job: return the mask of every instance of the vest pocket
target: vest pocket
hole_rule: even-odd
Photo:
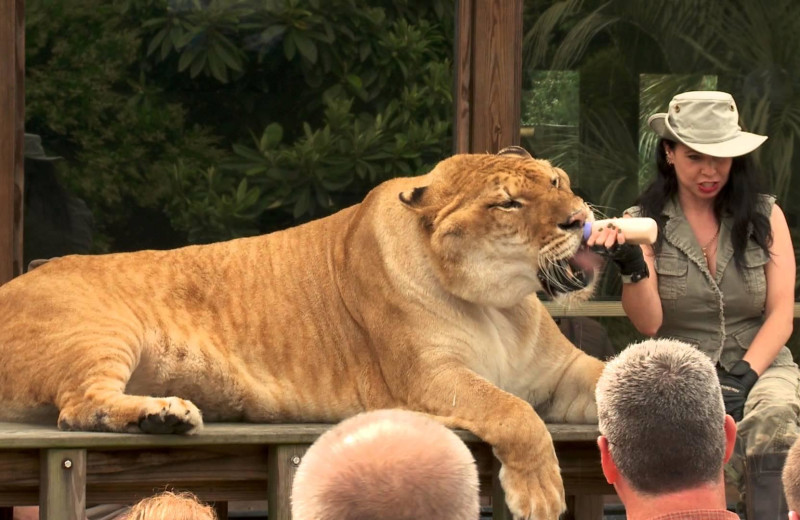
[[[662,254],[655,259],[655,269],[658,275],[658,281],[659,293],[662,299],[671,300],[686,295],[687,285],[688,259],[684,257],[680,257],[676,255]]]
[[[750,345],[760,329],[762,323],[758,323],[746,326],[731,334],[731,335],[741,349],[745,350],[749,349]]]
[[[768,254],[763,251],[759,246],[752,246],[745,249],[743,275],[747,292],[751,294],[758,294],[766,292],[766,285],[765,266],[770,259]]]

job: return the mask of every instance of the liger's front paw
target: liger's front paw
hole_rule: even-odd
[[[559,467],[557,463],[535,461],[527,471],[520,471],[509,469],[504,464],[499,475],[505,494],[507,505],[515,520],[557,520],[566,509],[565,495]]]

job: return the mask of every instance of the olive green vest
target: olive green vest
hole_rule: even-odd
[[[733,246],[730,238],[733,220],[729,215],[721,220],[716,257],[716,276],[712,277],[704,259],[701,248],[677,200],[673,199],[666,204],[662,214],[666,217],[662,247],[655,260],[655,267],[658,277],[658,288],[662,303],[663,323],[656,336],[679,339],[694,345],[726,369],[730,369],[735,362],[743,357],[763,322],[766,296],[766,283],[765,266],[770,258],[751,238],[745,251],[743,269],[738,269],[733,258]],[[792,353],[784,346],[772,365],[792,364]],[[769,217],[775,200],[772,196],[762,196],[759,210]],[[638,207],[632,207],[625,212],[636,217],[640,212]]]

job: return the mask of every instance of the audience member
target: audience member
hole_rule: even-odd
[[[600,433],[598,440],[603,471],[608,482],[614,486],[625,507],[627,520],[739,520],[735,513],[727,511],[723,467],[732,454],[736,438],[736,424],[732,417],[726,414],[715,367],[708,357],[690,345],[675,340],[651,339],[630,346],[608,363],[598,383],[596,391]]]
[[[196,496],[188,492],[177,492],[166,491],[144,499],[135,504],[129,511],[121,516],[121,520],[217,520],[216,513],[212,507],[199,501]]]
[[[412,520],[425,519],[450,520],[476,520],[479,516],[478,476],[474,459],[465,444],[451,431],[441,424],[421,413],[395,409],[366,412],[346,420],[324,434],[313,444],[303,458],[295,478],[292,490],[292,515],[295,520]]]

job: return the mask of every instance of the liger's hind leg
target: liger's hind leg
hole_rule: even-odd
[[[169,433],[197,433],[202,427],[202,417],[200,411],[192,402],[176,397],[158,397],[125,395],[125,387],[132,373],[134,361],[129,349],[120,349],[115,352],[107,352],[105,356],[92,362],[92,367],[83,373],[87,374],[80,383],[73,388],[67,388],[63,384],[55,402],[59,409],[58,427],[63,430],[78,430],[164,434]]]

